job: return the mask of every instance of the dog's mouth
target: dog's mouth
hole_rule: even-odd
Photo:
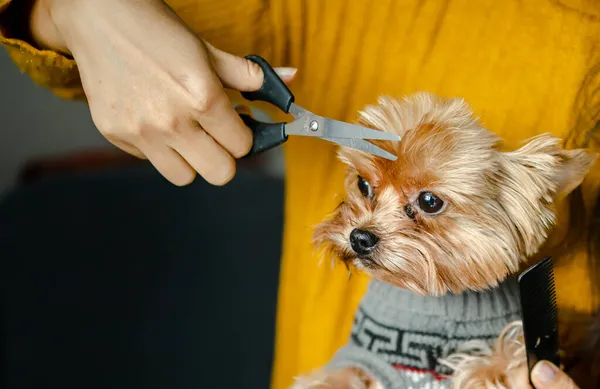
[[[377,268],[377,263],[372,256],[373,255],[362,255],[356,257],[357,259],[364,268],[368,269],[372,269]]]
[[[341,250],[338,254],[339,260],[347,266],[353,265],[355,266],[359,266],[365,269],[374,269],[378,267],[377,262],[374,257],[374,253],[366,254],[359,254],[351,250]]]

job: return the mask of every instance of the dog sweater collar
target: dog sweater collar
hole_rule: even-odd
[[[490,345],[494,343],[502,329],[511,322],[520,319],[520,304],[517,280],[511,277],[495,288],[479,292],[468,291],[461,294],[449,294],[440,297],[422,296],[381,281],[371,281],[356,313],[349,342],[338,351],[328,366],[329,369],[350,366],[360,367],[380,381],[386,389],[441,389],[450,387],[448,376],[451,372],[447,367],[439,363],[439,359],[450,355],[460,344],[472,340],[484,340]]]

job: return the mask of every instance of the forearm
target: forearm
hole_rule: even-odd
[[[77,61],[81,65],[81,53],[88,51],[89,43],[102,39],[92,35],[110,35],[111,28],[106,29],[106,20],[119,19],[122,15],[107,6],[102,14],[86,8],[97,8],[101,2],[85,0],[0,0],[0,41],[21,71],[29,75],[38,85],[49,88],[62,98],[84,98]],[[275,52],[271,39],[270,23],[254,23],[259,19],[268,21],[270,17],[263,3],[251,0],[175,0],[164,3],[158,0],[125,0],[123,6],[138,8],[141,18],[147,17],[143,7],[164,7],[171,18],[178,18],[199,36],[222,50],[241,56],[251,53],[257,53],[268,57],[275,66],[287,66]],[[129,35],[138,23],[129,23],[123,27],[125,35]],[[153,26],[151,33],[160,30],[160,26]],[[151,41],[140,45],[154,45]]]

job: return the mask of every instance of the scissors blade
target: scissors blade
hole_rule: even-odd
[[[372,129],[319,116],[293,103],[290,108],[289,113],[293,115],[296,120],[290,123],[286,124],[286,134],[291,135],[337,138],[362,139],[400,141],[401,137],[399,135]]]
[[[325,124],[324,133],[324,137],[337,138],[366,139],[381,140],[400,141],[401,137],[399,135],[387,132],[380,131],[356,125],[335,120],[327,118],[325,118],[324,123]]]
[[[388,152],[369,142],[362,139],[342,138],[334,138],[322,137],[322,139],[344,146],[352,148],[366,152],[389,160],[395,161],[398,157]]]

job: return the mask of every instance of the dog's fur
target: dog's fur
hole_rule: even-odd
[[[354,149],[342,148],[338,156],[348,167],[345,199],[327,220],[317,226],[314,237],[316,244],[325,247],[350,267],[364,271],[373,277],[420,294],[433,296],[494,287],[508,276],[517,272],[538,253],[555,222],[558,204],[581,182],[597,157],[585,150],[564,150],[559,139],[546,134],[532,138],[517,150],[504,150],[499,138],[483,127],[463,100],[441,98],[423,92],[401,100],[384,97],[361,113],[359,123],[367,127],[399,134],[403,139],[399,142],[375,141],[377,145],[397,155],[397,161],[389,161]],[[461,388],[480,387],[519,387],[516,382],[527,381],[520,323],[508,326],[493,350],[483,343],[467,344],[444,362],[454,369],[453,384]],[[298,380],[295,388],[379,388],[380,384],[355,367],[333,372],[321,372]],[[358,255],[350,244],[349,235],[354,228],[370,231],[380,239],[374,250],[366,255]],[[419,205],[419,195],[429,191],[444,202],[437,213],[428,213]],[[360,178],[370,185],[372,195],[366,197],[357,187]]]

